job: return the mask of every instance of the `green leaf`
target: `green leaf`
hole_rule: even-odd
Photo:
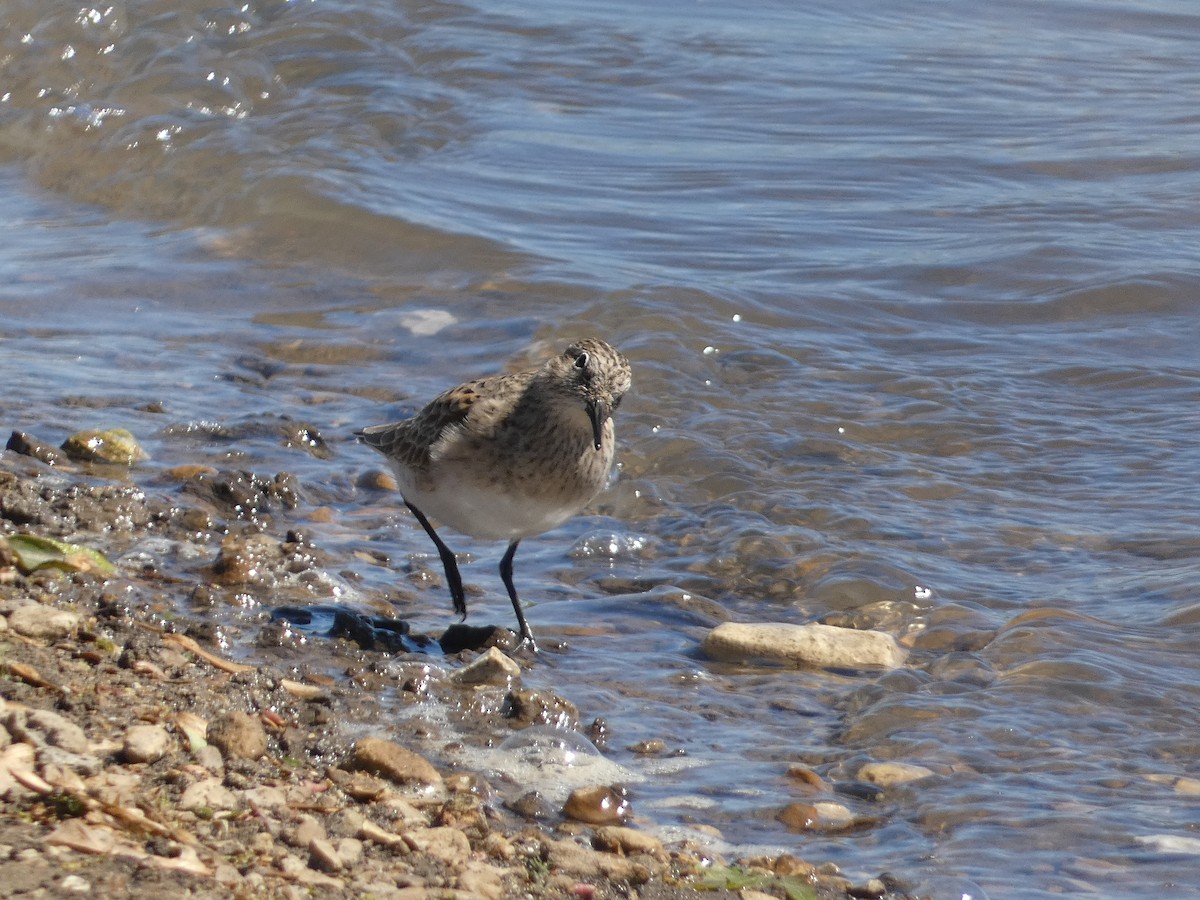
[[[8,547],[16,559],[18,567],[25,575],[41,569],[52,568],[70,572],[96,572],[100,574],[111,574],[116,568],[100,553],[89,548],[35,535],[20,534],[6,538]]]

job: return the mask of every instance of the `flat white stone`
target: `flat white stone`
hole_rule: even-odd
[[[723,661],[743,661],[762,658],[786,661],[793,664],[821,668],[894,668],[903,664],[906,654],[891,635],[882,632],[844,628],[813,623],[802,625],[779,623],[725,623],[713,629],[704,639],[701,650],[711,658]]]

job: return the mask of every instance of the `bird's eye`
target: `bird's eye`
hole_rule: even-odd
[[[589,361],[589,354],[585,351],[581,351],[574,364],[576,368],[586,371]]]

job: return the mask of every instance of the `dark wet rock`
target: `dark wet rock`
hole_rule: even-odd
[[[514,689],[507,694],[503,707],[502,714],[516,725],[523,727],[534,725],[546,725],[573,732],[578,726],[579,712],[577,707],[569,701],[550,692],[525,689]]]
[[[265,534],[239,534],[227,537],[222,543],[218,556],[211,569],[213,581],[222,585],[237,585],[257,583],[272,583],[276,580],[274,571],[284,564],[284,550],[281,542]]]
[[[410,625],[401,619],[363,614],[349,607],[335,604],[322,604],[309,607],[288,606],[275,609],[272,613],[273,620],[283,621],[308,632],[334,638],[344,638],[357,644],[361,649],[394,652],[408,651],[414,646],[422,646],[424,642],[415,637],[405,640],[410,634]]]
[[[592,825],[614,825],[626,821],[633,813],[627,798],[619,791],[607,786],[580,787],[571,792],[562,810],[563,814],[569,818]]]
[[[66,456],[56,448],[27,433],[13,430],[5,449],[18,454],[31,457],[51,466],[58,465],[66,461]]]
[[[391,741],[369,737],[360,740],[356,743],[347,767],[368,772],[398,783],[406,784],[413,783],[436,785],[442,782],[441,774],[423,757]]]
[[[268,741],[266,732],[258,718],[242,711],[233,711],[213,720],[208,724],[207,737],[208,742],[219,749],[226,760],[236,759],[257,760],[267,753]]]
[[[448,627],[439,640],[441,650],[449,656],[465,651],[478,651],[490,647],[495,647],[503,651],[512,651],[516,649],[518,641],[514,633],[507,629],[492,625],[482,626],[474,626],[458,623]]]
[[[505,803],[505,807],[516,814],[530,820],[537,820],[548,819],[556,815],[556,810],[539,791],[534,790],[527,792],[512,800]]]
[[[649,739],[637,743],[627,748],[632,752],[639,755],[657,755],[666,752],[666,742],[660,739]]]
[[[150,458],[129,430],[119,428],[107,430],[87,430],[75,433],[66,439],[60,447],[68,456],[81,461],[126,465],[130,466]]]
[[[280,473],[271,478],[244,471],[221,471],[213,475],[203,473],[184,484],[184,491],[211,503],[227,516],[248,520],[253,520],[276,511],[293,509],[299,504],[299,493],[295,477],[287,473]]]
[[[333,459],[333,453],[318,429],[310,424],[296,421],[283,417],[278,426],[278,430],[283,438],[286,447],[300,449],[318,459],[324,460]]]
[[[835,783],[833,787],[835,792],[841,795],[868,802],[878,802],[886,795],[882,786],[864,781],[842,781]]]

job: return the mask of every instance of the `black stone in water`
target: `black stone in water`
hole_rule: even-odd
[[[450,655],[467,650],[479,650],[487,646],[493,646],[500,642],[493,640],[503,629],[493,625],[485,626],[471,626],[463,624],[456,624],[449,627],[439,639],[439,645],[445,654]]]
[[[301,607],[289,606],[276,608],[271,615],[273,620],[284,620],[297,627],[334,638],[342,637],[352,641],[365,650],[379,650],[389,652],[406,651],[413,649],[404,641],[410,630],[409,624],[402,620],[390,617],[367,615],[340,605],[319,605],[311,607]],[[412,642],[421,647],[426,642],[413,637]]]

